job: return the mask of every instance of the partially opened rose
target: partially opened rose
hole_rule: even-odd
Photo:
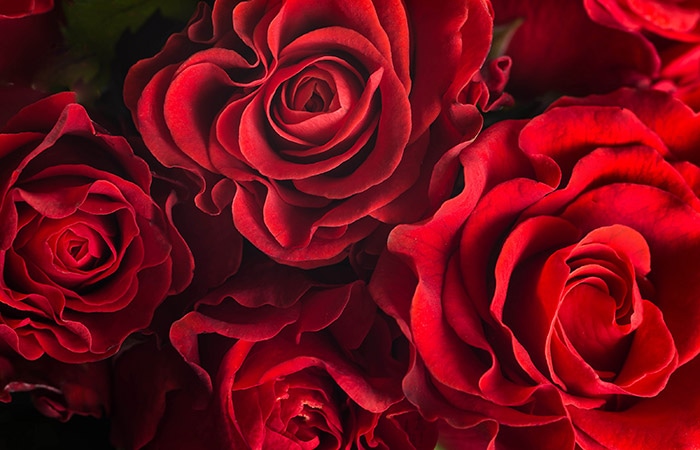
[[[212,10],[202,4],[184,32],[172,36],[158,55],[133,66],[125,82],[125,100],[148,147],[164,165],[189,169],[201,176],[204,194],[198,198],[201,208],[214,212],[232,201],[234,224],[253,244],[279,262],[308,267],[335,262],[346,256],[349,247],[367,236],[381,224],[416,220],[430,208],[428,188],[433,169],[444,152],[457,143],[434,142],[428,130],[445,105],[451,105],[485,60],[491,37],[490,5],[480,0],[440,1],[436,6],[419,1],[359,1],[326,0],[317,2],[253,0],[248,1],[218,0]],[[466,125],[472,139],[482,123],[474,105]]]
[[[173,324],[170,334],[171,341],[178,354],[168,346],[159,351],[149,344],[128,350],[117,358],[114,444],[127,449],[228,449],[317,448],[340,449],[433,449],[436,437],[435,426],[422,419],[415,408],[402,397],[400,381],[407,364],[406,341],[392,320],[379,311],[369,296],[363,282],[335,285],[318,282],[302,271],[266,261],[248,262],[234,278],[199,302],[195,310]]]
[[[441,416],[446,423],[445,442],[471,441],[503,448],[693,448],[700,440],[696,421],[700,410],[700,390],[697,383],[700,367],[700,301],[700,117],[685,105],[662,93],[621,90],[609,95],[581,99],[563,98],[532,121],[506,121],[493,125],[462,153],[466,188],[444,205],[429,222],[397,227],[389,237],[389,250],[381,259],[370,286],[382,307],[396,317],[415,346],[417,360],[404,381],[405,394],[429,418]]]
[[[150,196],[151,173],[143,160],[135,156],[125,138],[110,135],[92,123],[84,108],[76,103],[73,93],[63,93],[44,98],[32,91],[8,88],[0,92],[5,117],[0,117],[0,285],[0,339],[27,359],[36,359],[45,353],[63,362],[79,362],[101,359],[114,354],[129,334],[147,327],[157,306],[169,295],[182,290],[192,277],[192,257],[184,242],[161,209]]]

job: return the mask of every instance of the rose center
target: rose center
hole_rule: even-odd
[[[102,278],[116,258],[114,245],[115,225],[110,216],[97,216],[78,211],[64,218],[55,219],[43,217],[34,210],[21,205],[19,209],[20,220],[24,225],[19,229],[13,247],[18,256],[28,262],[28,275],[35,280],[48,280],[64,288],[78,291]]]
[[[326,81],[315,78],[309,78],[300,83],[294,94],[294,98],[290,105],[294,110],[314,113],[325,112],[329,109],[329,107],[335,96],[333,90]]]
[[[312,95],[306,103],[304,107],[308,112],[318,112],[322,111],[325,107],[324,101],[322,97],[315,91],[314,91]]]
[[[106,251],[104,241],[100,236],[96,235],[95,231],[90,229],[79,229],[84,227],[80,227],[77,230],[71,229],[66,230],[56,241],[55,256],[65,267],[83,271],[87,271],[93,269],[103,261]]]
[[[334,398],[335,385],[329,377],[315,368],[308,368],[301,371],[287,376],[272,385],[276,401],[271,410],[267,422],[268,427],[286,437],[292,442],[303,443],[316,442],[322,448],[335,448],[339,442],[341,412],[337,410],[336,398]]]
[[[82,256],[84,256],[87,252],[87,246],[85,240],[79,240],[75,239],[68,243],[68,254],[74,258],[74,260],[80,260]]]
[[[641,300],[636,285],[636,277],[634,268],[627,257],[608,245],[596,243],[589,243],[574,248],[567,262],[571,270],[563,295],[559,315],[559,319],[568,339],[579,354],[598,372],[601,379],[613,379],[624,363],[632,341],[634,329],[631,325],[632,317]]]

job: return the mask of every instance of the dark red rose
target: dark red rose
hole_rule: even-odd
[[[416,220],[433,205],[428,191],[433,170],[444,153],[458,142],[446,143],[432,137],[429,128],[444,107],[458,100],[456,96],[483,64],[491,39],[490,5],[481,0],[439,1],[437,6],[418,1],[346,1],[326,0],[309,5],[303,1],[218,0],[211,11],[203,3],[184,32],[172,36],[158,56],[136,63],[125,80],[124,98],[148,147],[165,166],[187,168],[202,177],[203,193],[197,200],[202,208],[216,213],[225,203],[232,204],[233,221],[243,235],[272,258],[289,264],[310,267],[336,262],[347,255],[349,246],[370,235],[380,224]],[[466,126],[472,139],[482,124],[477,112]]]
[[[37,359],[45,353],[63,362],[79,362],[101,359],[115,353],[128,335],[149,325],[156,308],[168,295],[184,290],[192,276],[192,256],[165,213],[150,196],[151,174],[145,162],[134,155],[125,138],[107,134],[93,123],[71,93],[58,94],[36,101],[37,93],[7,88],[1,92],[5,115],[11,116],[0,124],[0,258],[0,335],[7,344],[27,359]]]
[[[640,34],[615,29],[596,23],[589,17],[580,0],[564,2],[556,0],[492,0],[495,25],[506,27],[515,27],[515,33],[505,42],[500,44],[504,53],[512,58],[510,81],[506,89],[517,98],[531,98],[547,94],[552,95],[570,94],[579,95],[607,92],[623,86],[646,86],[658,72],[659,66],[658,56],[652,44]]]
[[[406,396],[428,417],[445,419],[444,444],[468,440],[481,449],[488,444],[501,448],[690,448],[700,442],[696,418],[700,412],[699,359],[700,287],[700,117],[682,103],[661,92],[621,90],[609,95],[559,99],[543,114],[529,121],[502,121],[489,128],[461,154],[466,187],[425,223],[398,226],[389,236],[388,251],[382,255],[370,286],[381,307],[395,317],[415,347],[416,358],[403,383]]]
[[[32,83],[34,75],[42,66],[61,40],[58,13],[53,10],[54,5],[52,0],[29,1],[4,1],[0,7],[0,82],[10,82],[18,84],[28,85]]]
[[[243,266],[238,275],[197,304],[196,310],[173,324],[170,335],[176,353],[167,347],[157,353],[153,345],[134,348],[117,359],[115,416],[118,424],[113,434],[115,444],[128,448],[158,448],[181,449],[230,448],[433,449],[437,436],[435,427],[422,419],[414,407],[403,399],[399,382],[407,366],[406,342],[393,321],[377,310],[362,282],[340,285],[327,285],[312,280],[307,273],[267,261],[257,261]],[[137,420],[131,420],[132,411],[149,411]],[[191,381],[195,373],[199,381]]]
[[[653,0],[584,0],[584,4],[590,17],[602,24],[630,31],[640,31],[657,34],[670,39],[689,42],[700,42],[700,3],[696,0],[678,0],[670,2],[661,2]]]

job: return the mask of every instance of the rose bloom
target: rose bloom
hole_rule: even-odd
[[[407,366],[407,342],[392,320],[379,311],[369,296],[364,282],[335,285],[319,283],[299,270],[262,260],[244,265],[238,275],[199,302],[195,310],[173,324],[170,334],[171,345],[159,349],[150,342],[133,348],[118,356],[115,374],[115,399],[112,436],[115,446],[128,449],[266,449],[270,448],[327,449],[433,449],[437,438],[435,426],[423,420],[413,406],[405,401],[399,384]]]
[[[115,353],[128,335],[148,326],[156,308],[168,295],[181,291],[192,277],[192,257],[186,245],[163,211],[150,196],[151,175],[148,165],[134,154],[124,138],[110,135],[92,123],[83,107],[77,104],[73,93],[63,93],[44,98],[32,91],[8,88],[0,91],[3,106],[0,122],[0,215],[2,226],[0,237],[0,335],[4,343],[28,359],[37,359],[45,353],[61,361],[71,363],[102,359]]]
[[[203,2],[185,30],[171,37],[160,53],[133,66],[125,80],[124,99],[150,151],[166,166],[187,168],[200,176],[202,193],[197,200],[201,208],[216,214],[224,204],[232,204],[233,223],[250,242],[274,259],[292,265],[310,267],[333,263],[345,257],[351,245],[370,235],[380,224],[416,220],[435,204],[435,190],[429,187],[433,169],[446,151],[459,142],[444,142],[443,136],[430,134],[430,126],[442,111],[459,102],[460,93],[484,62],[491,41],[491,5],[481,0],[439,1],[437,6],[420,1],[326,0],[316,2],[252,0],[248,1],[217,0],[212,11]],[[459,112],[461,128],[472,139],[483,121],[472,103],[470,113]]]
[[[415,360],[404,381],[404,392],[427,418],[444,418],[442,439],[445,448],[692,448],[700,441],[697,418],[700,413],[700,327],[700,277],[700,118],[687,106],[665,94],[653,91],[620,90],[605,96],[561,99],[533,120],[503,121],[489,128],[461,154],[465,179],[464,191],[446,203],[429,221],[395,227],[369,287],[382,308],[396,318],[415,347]]]

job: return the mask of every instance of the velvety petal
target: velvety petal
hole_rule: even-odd
[[[416,44],[413,65],[415,71],[410,97],[413,122],[411,140],[418,138],[436,118],[439,113],[443,93],[448,91],[450,84],[468,81],[479,69],[485,60],[491,41],[493,19],[490,4],[481,0],[471,0],[464,2],[441,1],[435,6],[416,0],[407,2],[407,10],[415,32],[414,40]],[[459,77],[454,77],[455,70],[459,73]]]
[[[586,410],[575,408],[571,408],[571,416],[577,432],[577,441],[586,446],[608,448],[641,447],[678,448],[692,448],[700,439],[696,425],[696,419],[700,405],[696,375],[700,361],[696,359],[687,365],[679,368],[671,378],[665,389],[653,398],[640,400],[623,411]]]
[[[690,208],[676,197],[653,187],[618,184],[614,184],[597,189],[579,197],[567,210],[564,216],[580,225],[584,229],[590,229],[616,222],[633,228],[644,236],[649,246],[652,262],[650,277],[653,281],[656,292],[654,302],[663,312],[665,322],[672,334],[679,354],[681,364],[696,356],[700,350],[695,330],[689,324],[698,313],[690,300],[698,286],[692,273],[692,265],[688,263],[699,250],[695,244],[700,222],[700,216],[696,210]],[[591,215],[589,206],[583,207],[585,202],[594,202],[597,206],[596,213]],[[601,198],[616,198],[615,203],[601,202]],[[650,215],[648,211],[658,211],[664,213]],[[666,238],[673,235],[673,241]]]
[[[632,89],[620,89],[609,95],[603,96],[594,95],[584,98],[565,97],[556,101],[552,106],[581,105],[618,107],[621,103],[625,108],[619,112],[626,115],[625,110],[631,111],[648,129],[657,135],[663,143],[664,147],[654,146],[665,156],[664,148],[680,158],[699,164],[697,149],[700,144],[700,139],[694,131],[700,123],[700,116],[681,102],[663,93],[651,91],[643,95]],[[639,133],[638,138],[645,142],[651,142],[641,138],[644,133],[636,124]],[[616,121],[628,120],[620,116]]]

